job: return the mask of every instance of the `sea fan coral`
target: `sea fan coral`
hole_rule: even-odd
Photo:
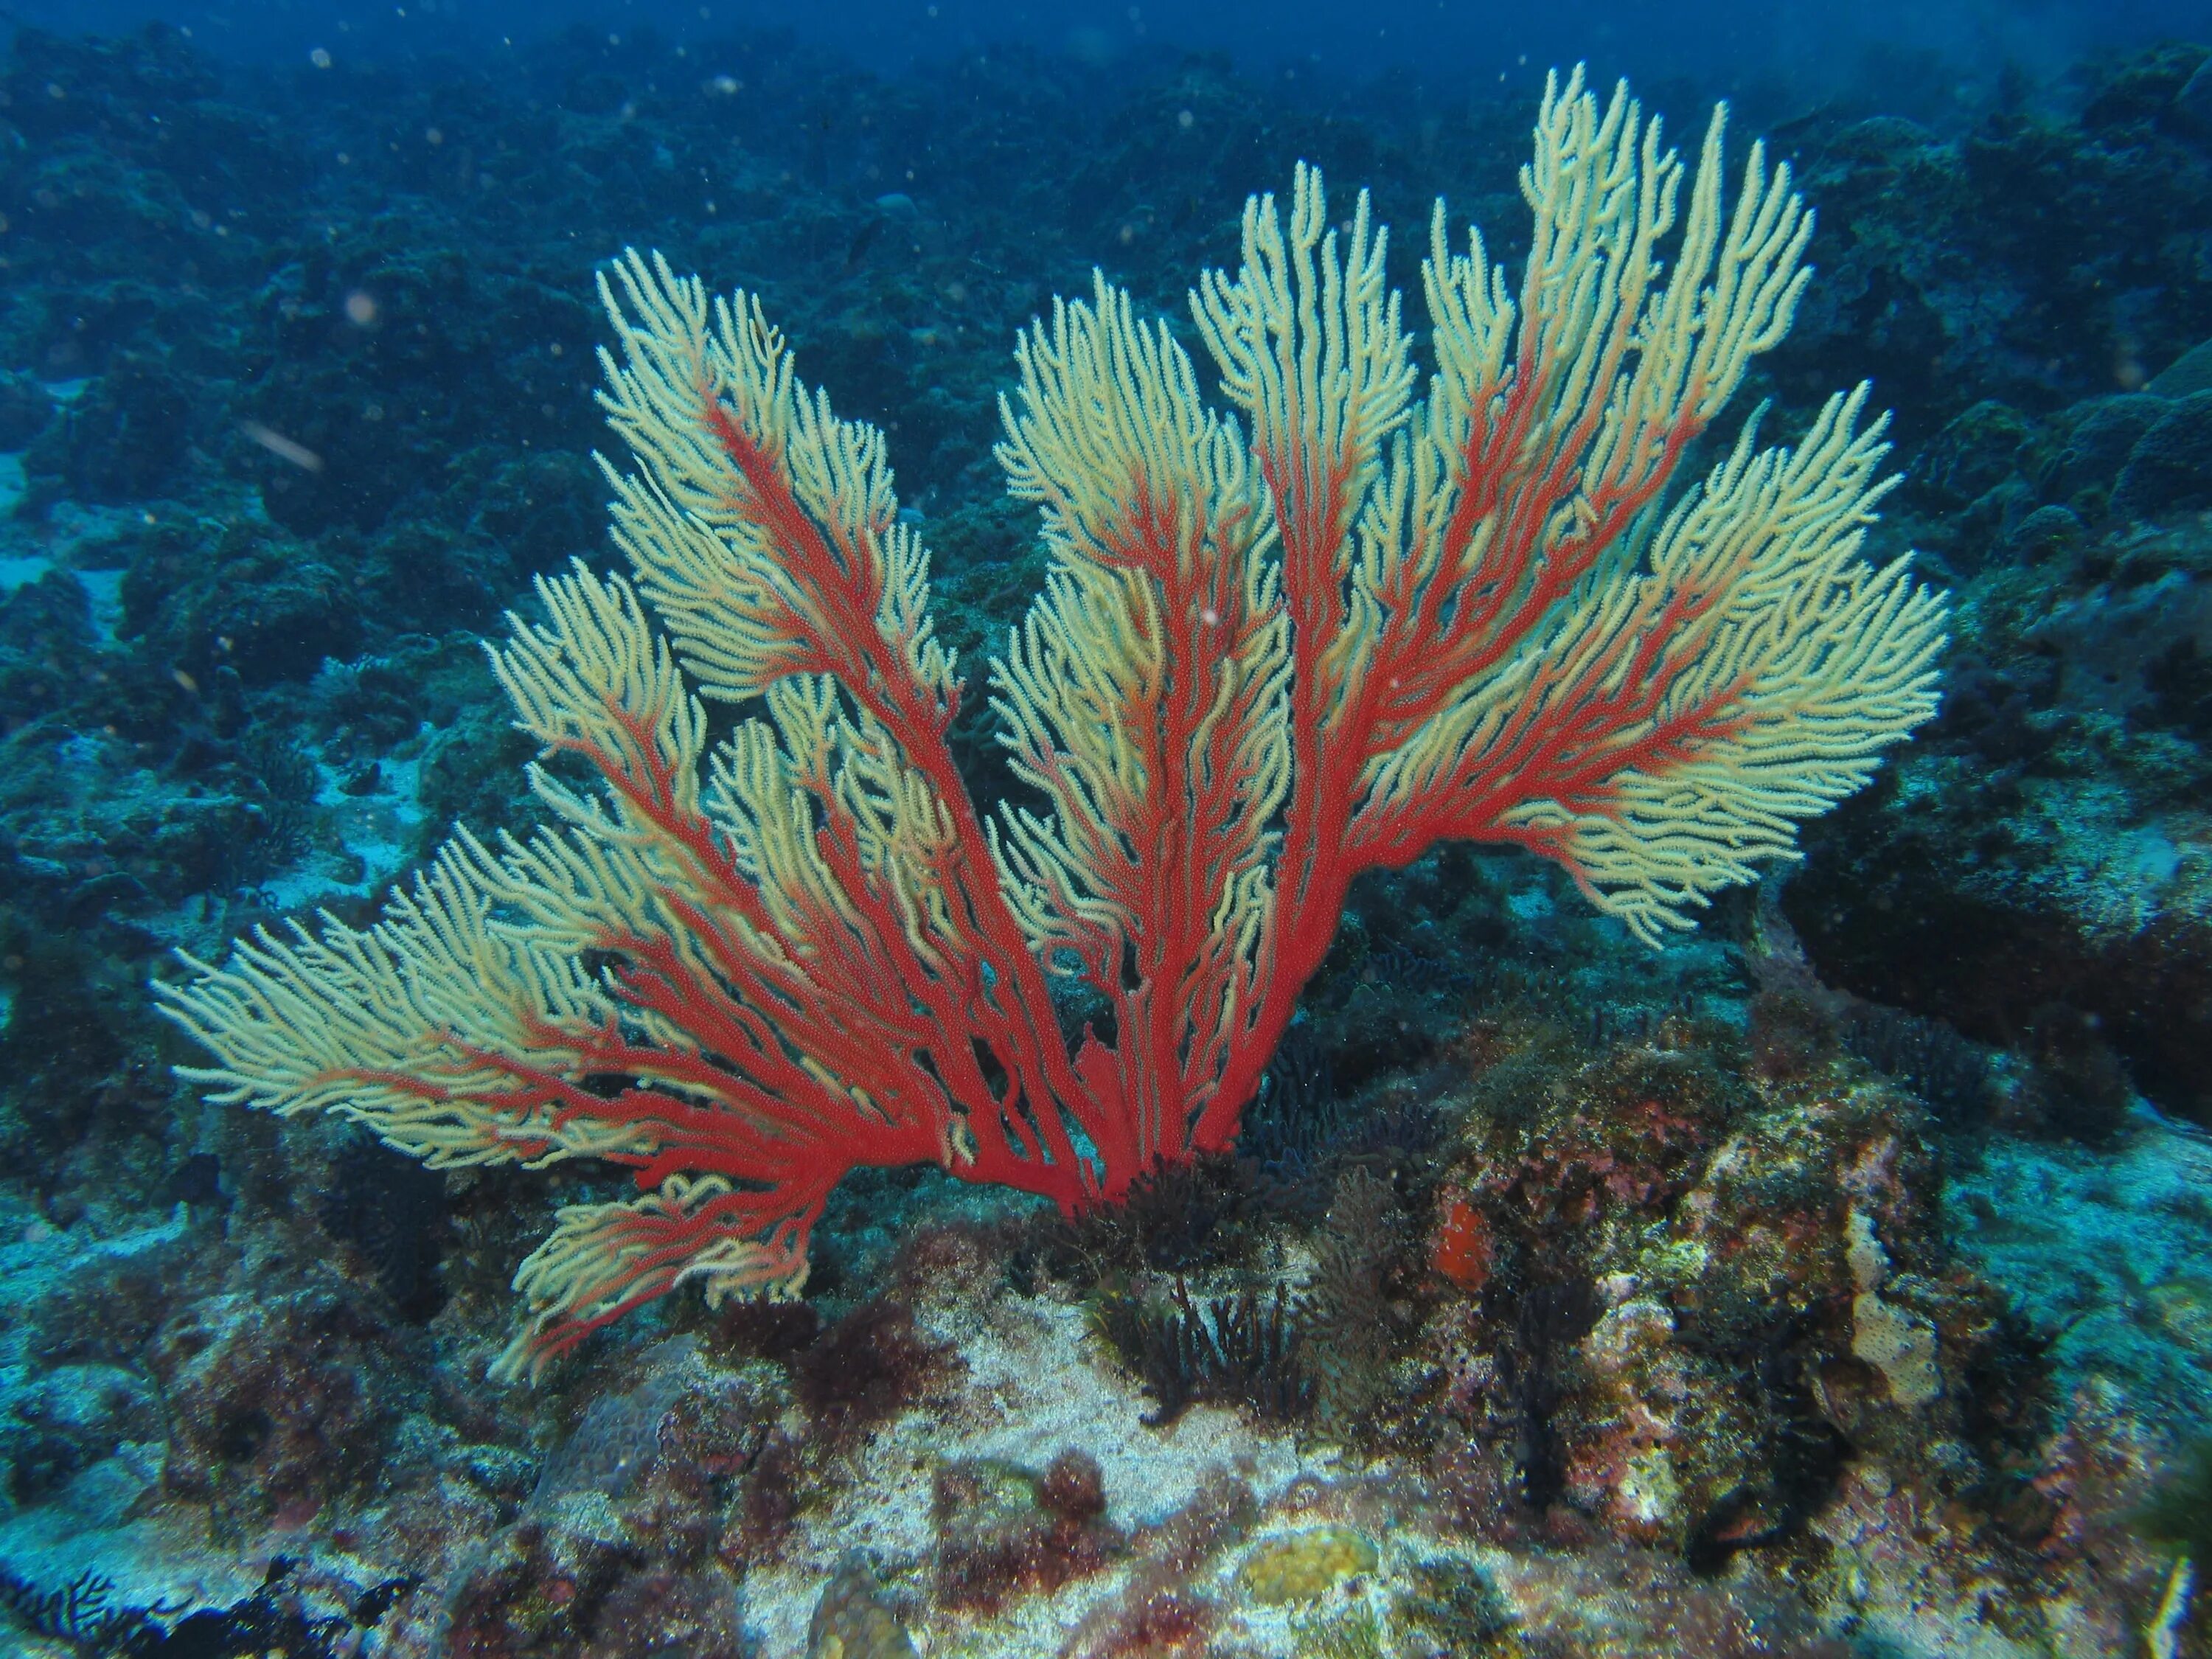
[[[678,1283],[795,1294],[826,1194],[854,1165],[927,1163],[1081,1207],[1118,1200],[1145,1171],[1227,1147],[1363,869],[1403,866],[1445,838],[1517,844],[1560,862],[1596,903],[1654,943],[1718,889],[1791,852],[1795,826],[1865,782],[1884,750],[1930,714],[1943,610],[1905,571],[1860,558],[1884,449],[1858,392],[1831,400],[1793,447],[1759,450],[1749,422],[1703,482],[1668,500],[1680,459],[1792,319],[1811,216],[1757,146],[1728,210],[1717,112],[1692,175],[1623,88],[1601,104],[1577,76],[1547,90],[1522,188],[1536,222],[1517,304],[1477,234],[1455,252],[1439,203],[1423,272],[1436,363],[1425,398],[1366,198],[1334,221],[1317,172],[1299,168],[1288,205],[1248,204],[1240,270],[1203,276],[1192,310],[1233,415],[1210,407],[1177,340],[1104,280],[1024,336],[1000,454],[1014,494],[1041,507],[1052,574],[992,674],[1014,770],[1050,805],[987,821],[966,794],[946,736],[964,691],[927,617],[927,557],[896,508],[883,437],[806,391],[755,298],[726,300],[632,252],[600,278],[617,340],[602,399],[636,470],[607,469],[629,579],[576,572],[541,586],[544,621],[520,622],[492,659],[525,730],[599,774],[599,793],[533,771],[556,827],[493,847],[463,830],[376,927],[258,935],[163,996],[216,1062],[186,1073],[233,1103],[345,1114],[435,1166],[596,1158],[635,1171],[635,1200],[571,1206],[517,1276],[532,1316],[501,1364],[525,1371]],[[1113,1031],[1063,1040],[1052,980],[1075,975],[1112,1008]],[[711,749],[702,696],[765,710]]]

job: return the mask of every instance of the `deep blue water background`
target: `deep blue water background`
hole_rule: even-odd
[[[0,15],[42,27],[108,33],[155,18],[189,28],[200,43],[228,56],[287,58],[319,48],[394,58],[417,52],[485,52],[580,23],[619,30],[650,27],[677,42],[766,27],[785,27],[878,70],[892,70],[988,45],[1024,44],[1109,61],[1148,46],[1231,51],[1243,69],[1314,63],[1339,76],[1411,69],[1427,77],[1494,79],[1534,64],[1587,59],[1607,72],[1644,76],[1695,70],[1704,80],[1781,78],[1810,96],[1861,70],[1869,52],[1931,55],[1978,79],[2008,63],[2045,73],[2081,56],[2203,31],[2203,0],[1886,0],[1850,6],[1732,0],[1680,0],[1657,7],[1625,0],[1565,0],[1540,6],[1440,0],[1214,0],[1206,5],[1009,3],[1005,0],[550,0],[489,5],[462,0],[410,0],[404,5],[307,0],[207,4],[187,0],[27,0]]]

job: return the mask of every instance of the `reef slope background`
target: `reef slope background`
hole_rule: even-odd
[[[1127,1216],[1076,1228],[920,1174],[855,1180],[826,1221],[809,1309],[713,1317],[682,1297],[610,1334],[537,1393],[483,1382],[511,1313],[505,1280],[554,1206],[605,1190],[603,1175],[432,1176],[330,1124],[277,1124],[193,1101],[143,988],[177,945],[211,957],[238,931],[318,904],[359,921],[459,817],[481,830],[525,822],[524,758],[476,641],[571,556],[606,562],[590,273],[625,243],[757,292],[845,414],[878,422],[935,558],[938,615],[969,676],[1041,579],[1029,514],[1004,501],[990,452],[1015,329],[1098,264],[1180,326],[1194,272],[1232,258],[1243,200],[1310,159],[1396,227],[1391,276],[1408,289],[1434,194],[1516,259],[1533,81],[1450,97],[1407,81],[1335,88],[1164,52],[1113,66],[996,52],[887,79],[771,36],[685,46],[581,31],[492,64],[241,70],[163,27],[112,41],[18,33],[0,77],[0,1613],[54,1652],[784,1653],[904,1643],[1011,1652],[2123,1652],[2155,1616],[2171,1557],[2131,1517],[2204,1428],[2212,1341],[2212,50],[2179,43],[2039,82],[1895,56],[1817,108],[1775,87],[1643,86],[1682,133],[1717,95],[1792,161],[1819,216],[1814,289],[1757,387],[1785,434],[1833,386],[1872,376],[1905,477],[1871,551],[1916,547],[1958,606],[1944,714],[1863,796],[1807,835],[1807,860],[1655,959],[1528,860],[1454,848],[1362,890],[1237,1161],[1152,1189]],[[980,798],[1011,789],[975,698],[961,751]]]

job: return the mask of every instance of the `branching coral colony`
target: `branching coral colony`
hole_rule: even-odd
[[[1238,273],[1206,272],[1191,309],[1235,416],[1213,411],[1176,338],[1105,281],[1023,337],[999,455],[1016,496],[1040,504],[1052,574],[991,677],[1014,768],[1052,806],[984,821],[963,790],[946,738],[963,690],[927,617],[927,555],[896,510],[883,438],[798,385],[784,342],[747,295],[722,301],[632,252],[600,281],[619,345],[602,399],[636,470],[607,469],[629,580],[574,569],[492,658],[522,726],[605,781],[590,793],[532,769],[556,826],[492,848],[463,830],[375,927],[262,934],[162,996],[218,1063],[185,1073],[233,1103],[345,1114],[435,1166],[594,1158],[635,1170],[635,1200],[568,1207],[516,1278],[532,1316],[499,1365],[521,1374],[678,1283],[796,1294],[824,1197],[849,1168],[925,1162],[1079,1206],[1116,1200],[1148,1167],[1225,1147],[1364,868],[1403,866],[1447,837],[1520,845],[1553,860],[1647,942],[1793,844],[1794,825],[1848,795],[1931,708],[1945,612],[1899,562],[1876,569],[1858,556],[1885,448],[1857,392],[1832,400],[1793,448],[1756,449],[1750,424],[1705,479],[1667,503],[1670,475],[1793,314],[1812,216],[1756,146],[1729,214],[1716,111],[1667,266],[1685,170],[1623,88],[1601,107],[1577,76],[1547,88],[1522,188],[1536,222],[1517,306],[1476,233],[1455,253],[1439,202],[1423,271],[1436,362],[1425,401],[1366,198],[1331,228],[1318,173],[1298,169],[1285,223],[1272,197],[1247,204]],[[1062,1038],[1054,976],[1078,975],[1112,1007],[1112,1037]],[[702,697],[766,705],[709,753]]]

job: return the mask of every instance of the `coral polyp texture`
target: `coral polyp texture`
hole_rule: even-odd
[[[1042,508],[1048,587],[992,666],[993,702],[1015,771],[1050,810],[977,811],[947,741],[964,689],[927,618],[927,556],[896,507],[884,437],[799,384],[786,343],[745,294],[726,300],[633,252],[600,279],[616,337],[602,399],[634,465],[607,469],[628,577],[575,571],[540,586],[544,613],[492,653],[522,728],[600,779],[588,792],[544,763],[532,779],[554,823],[528,841],[459,835],[374,927],[259,934],[163,997],[216,1062],[186,1073],[232,1103],[348,1115],[435,1166],[594,1158],[635,1170],[635,1200],[570,1206],[516,1277],[531,1313],[500,1369],[524,1373],[672,1286],[796,1294],[826,1194],[854,1166],[927,1164],[1081,1208],[1120,1199],[1145,1171],[1227,1146],[1363,869],[1402,866],[1447,838],[1517,845],[1560,863],[1598,905],[1654,944],[1719,889],[1792,852],[1794,826],[1850,793],[1932,708],[1943,608],[1905,568],[1861,558],[1885,448],[1857,392],[1832,399],[1792,447],[1760,449],[1748,422],[1701,482],[1669,492],[1685,456],[1792,318],[1812,216],[1756,145],[1729,209],[1717,111],[1691,172],[1623,88],[1601,103],[1576,77],[1547,88],[1522,185],[1535,228],[1517,300],[1476,233],[1455,249],[1439,202],[1423,271],[1435,362],[1425,395],[1365,196],[1333,223],[1316,171],[1245,208],[1241,269],[1204,276],[1191,307],[1229,411],[1211,405],[1191,357],[1104,278],[1023,337],[999,456],[1014,494]],[[1111,1010],[1111,1031],[1066,1038],[1054,983],[1074,979]],[[732,736],[710,744],[705,698],[744,708]]]

